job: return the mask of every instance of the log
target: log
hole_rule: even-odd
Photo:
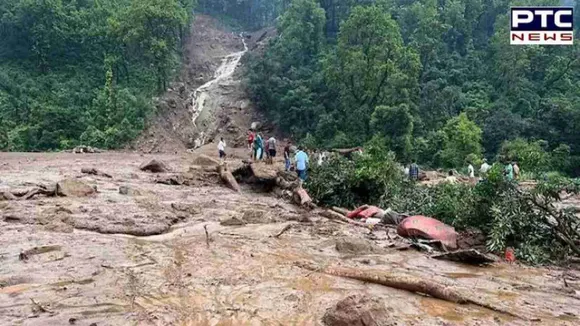
[[[237,192],[239,192],[242,190],[234,177],[227,167],[227,163],[224,163],[218,167],[218,171],[221,179],[229,188]]]
[[[472,304],[514,317],[524,320],[534,320],[524,316],[522,316],[507,310],[479,300],[470,298],[450,287],[433,281],[415,277],[414,276],[390,274],[383,271],[361,270],[353,268],[339,267],[332,267],[322,268],[310,262],[296,262],[295,265],[310,271],[341,277],[352,279],[368,283],[372,283],[410,292],[423,294],[446,301],[458,304]]]
[[[293,194],[293,198],[294,202],[300,206],[309,206],[312,202],[312,200],[306,191],[302,187],[298,187],[294,189]]]
[[[349,210],[343,208],[337,207],[333,207],[331,208],[333,211],[345,216],[346,218],[347,214],[348,216]]]
[[[353,225],[367,228],[370,226],[363,223],[351,220],[344,216],[343,215],[331,210],[324,210],[326,211],[319,212],[319,215],[327,218],[333,220],[335,220],[347,223]]]

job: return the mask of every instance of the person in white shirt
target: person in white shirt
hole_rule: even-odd
[[[470,163],[469,162],[468,169],[468,173],[470,178],[474,178],[475,177],[474,172],[474,168],[472,164]]]
[[[221,138],[219,144],[218,142],[218,146],[219,158],[221,159],[225,159],[226,155],[225,151],[226,145],[226,144],[223,138]]]
[[[486,176],[488,171],[490,170],[491,166],[488,164],[486,159],[484,159],[479,171],[481,176],[484,177]]]

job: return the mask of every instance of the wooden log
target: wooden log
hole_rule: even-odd
[[[221,180],[231,189],[237,192],[239,192],[242,190],[234,177],[227,167],[227,163],[223,163],[223,164],[219,166],[218,170]]]
[[[300,206],[309,206],[312,202],[312,200],[306,191],[302,187],[298,187],[294,189],[293,194],[293,198],[294,202]]]
[[[349,210],[343,208],[337,207],[333,207],[331,208],[333,211],[345,216],[346,218],[347,214],[348,216]]]
[[[322,268],[310,262],[296,262],[295,265],[308,270],[315,272],[362,281],[363,282],[377,284],[389,287],[414,293],[426,294],[432,297],[458,304],[472,304],[514,317],[524,320],[534,320],[529,318],[480,300],[471,298],[456,290],[451,287],[429,280],[408,275],[399,275],[382,271],[364,270],[342,267],[332,267]]]
[[[327,218],[333,220],[341,221],[350,224],[362,227],[368,228],[370,226],[363,223],[359,222],[349,219],[343,215],[331,210],[324,210],[326,211],[319,212],[319,215]]]

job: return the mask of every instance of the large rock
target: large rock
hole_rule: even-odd
[[[217,160],[206,155],[202,154],[201,154],[195,158],[194,159],[192,163],[195,165],[202,166],[216,166],[220,164],[221,163]]]
[[[139,168],[143,171],[147,171],[155,173],[159,173],[168,172],[169,170],[168,166],[162,161],[154,159],[150,161],[142,164]]]
[[[336,241],[335,249],[340,253],[353,254],[366,254],[379,251],[378,249],[373,247],[372,243],[363,239],[353,238],[341,238]]]
[[[335,306],[328,309],[322,319],[324,325],[329,326],[393,326],[397,324],[390,317],[385,303],[382,299],[365,295],[352,295],[338,302]]]
[[[70,179],[66,179],[57,183],[56,188],[56,193],[58,196],[77,197],[83,197],[91,195],[96,193],[96,189],[93,187],[85,183],[78,180]]]

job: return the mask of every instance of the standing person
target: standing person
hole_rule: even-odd
[[[484,178],[487,176],[487,173],[491,167],[487,162],[487,159],[484,158],[483,161],[483,163],[480,168],[479,172],[481,177]]]
[[[517,163],[517,161],[514,161],[512,167],[513,165],[513,171],[514,177],[516,180],[519,179],[520,173],[520,169]]]
[[[248,132],[248,139],[247,137],[248,145],[248,149],[252,149],[252,146],[254,141],[255,135],[252,129],[249,129]]]
[[[409,176],[410,180],[415,181],[417,181],[419,178],[419,168],[417,164],[415,159],[413,159],[412,163],[409,168]]]
[[[470,163],[469,163],[467,168],[468,172],[470,178],[474,178],[475,177],[474,172],[474,168],[472,164]]]
[[[297,173],[299,177],[304,182],[307,178],[307,171],[309,160],[307,153],[303,151],[303,147],[301,145],[298,149],[298,151],[295,156],[296,168]]]
[[[453,170],[449,170],[448,176],[446,177],[445,182],[452,184],[456,184],[457,183],[457,179],[454,175],[454,171]]]
[[[276,156],[277,151],[276,150],[276,139],[272,136],[267,140],[268,144],[269,160],[269,164],[273,164],[273,161]]]
[[[514,178],[514,170],[512,164],[509,162],[507,162],[504,168],[504,175],[508,181],[512,181]]]
[[[224,142],[223,136],[221,139],[220,137],[220,141],[218,144],[218,151],[220,160],[225,159],[226,155],[225,151],[226,145],[225,140]]]
[[[263,154],[267,155],[266,156],[266,164],[269,164],[269,144],[267,136],[263,136],[262,138],[263,146]]]
[[[261,160],[263,148],[263,144],[262,139],[260,134],[258,133],[255,137],[253,146],[254,154],[254,161]]]
[[[290,140],[284,148],[284,154],[285,166],[285,170],[288,171],[290,170],[291,163],[290,158],[290,150],[292,143],[291,144]]]

